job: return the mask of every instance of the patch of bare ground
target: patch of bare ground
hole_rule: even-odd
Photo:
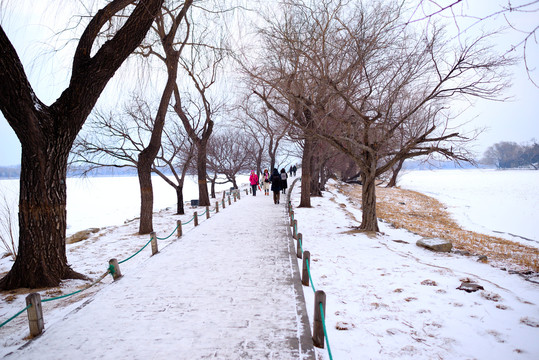
[[[420,193],[413,191],[396,188],[377,187],[377,211],[378,217],[391,224],[396,228],[403,228],[424,237],[434,237],[446,239],[452,242],[455,249],[479,255],[486,255],[490,261],[505,266],[539,272],[539,249],[497,237],[482,234],[462,229],[451,217],[444,205],[435,199]],[[352,198],[361,199],[361,185],[339,187],[340,191]]]

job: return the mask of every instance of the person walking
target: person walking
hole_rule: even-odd
[[[281,183],[282,193],[285,194],[286,194],[287,184],[287,179],[288,177],[285,169],[283,168],[280,173],[281,179]]]
[[[264,169],[264,172],[262,177],[264,193],[265,195],[269,196],[270,186],[270,175],[268,171],[268,169]]]
[[[293,175],[293,166],[291,165],[289,170],[290,176],[291,178]]]
[[[295,164],[293,167],[293,176],[295,177],[296,176],[297,168]]]
[[[277,169],[275,168],[274,168],[272,173],[271,180],[271,189],[273,192],[273,196],[274,204],[279,204],[280,202],[281,181],[281,177]]]
[[[259,183],[259,179],[254,170],[252,170],[249,179],[252,190],[253,196],[256,196],[256,191]]]

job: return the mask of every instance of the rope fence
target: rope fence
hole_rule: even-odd
[[[304,286],[310,286],[314,294],[314,306],[313,329],[313,345],[320,348],[324,348],[324,339],[330,360],[333,360],[326,327],[325,318],[325,314],[326,294],[321,290],[317,290],[312,279],[310,264],[310,252],[303,249],[303,235],[298,232],[298,223],[294,216],[291,202],[289,199],[288,204],[288,212],[290,220],[290,227],[292,227],[292,235],[293,239],[297,240],[297,259],[303,259],[301,281]],[[289,194],[291,193],[297,179],[293,183],[290,189]]]
[[[26,307],[21,310],[0,324],[0,329],[9,323],[26,311],[27,313],[30,331],[31,336],[36,336],[42,333],[44,326],[43,315],[41,303],[57,300],[69,297],[82,292],[99,283],[110,273],[114,281],[119,280],[122,276],[119,265],[133,258],[141,252],[150,244],[152,244],[152,256],[158,253],[157,240],[166,240],[176,233],[178,238],[182,236],[182,225],[186,225],[193,221],[195,227],[198,226],[198,215],[196,210],[188,221],[184,222],[177,220],[177,226],[169,235],[163,238],[157,237],[154,231],[150,235],[150,240],[141,248],[132,255],[121,261],[117,261],[117,259],[111,259],[106,272],[93,282],[82,289],[66,294],[51,298],[41,299],[41,295],[37,292],[31,293],[26,297]],[[212,210],[208,205],[206,209],[200,216],[205,215],[208,220],[211,212],[219,213],[219,202],[216,202],[215,206]],[[233,197],[235,203],[241,197],[238,189],[230,193]],[[222,208],[225,209],[225,192],[223,192]],[[228,205],[231,205],[231,196],[228,194]]]

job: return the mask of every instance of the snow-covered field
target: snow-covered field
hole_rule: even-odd
[[[140,195],[138,179],[135,175],[128,177],[103,177],[67,178],[67,236],[88,228],[97,228],[121,224],[140,215]],[[154,189],[154,210],[157,211],[164,208],[176,206],[176,195],[175,190],[158,176],[153,176],[152,181]],[[0,180],[0,195],[4,194],[13,210],[17,208],[19,180]],[[196,183],[190,176],[184,183],[184,199],[187,201],[198,198],[198,191]],[[227,186],[219,185],[218,189],[228,188]]]
[[[539,227],[537,221],[539,210],[539,171],[527,170],[487,170],[472,169],[468,170],[438,170],[405,172],[400,178],[398,184],[401,188],[414,190],[433,197],[439,200],[446,205],[456,221],[464,228],[489,235],[501,237],[514,241],[518,241],[530,246],[539,247]]]
[[[395,229],[385,223],[379,223],[383,235],[369,236],[351,231],[351,227],[359,225],[355,219],[361,219],[360,201],[351,201],[330,184],[323,198],[312,198],[313,209],[295,208],[295,217],[298,221],[298,230],[303,236],[303,248],[311,253],[311,271],[316,289],[325,291],[327,298],[327,310],[328,336],[334,359],[539,359],[539,286],[520,277],[479,262],[475,258],[445,253],[434,253],[414,245],[420,237],[401,229]],[[464,280],[482,285],[485,290],[469,293],[457,289]],[[313,290],[304,288],[310,319],[313,315]],[[324,350],[317,350],[319,358],[329,359]],[[294,193],[297,204],[299,194]]]
[[[380,227],[383,234],[372,236],[350,231],[361,217],[360,199],[348,199],[339,192],[335,183],[330,183],[324,197],[312,199],[313,208],[295,208],[295,217],[298,221],[298,231],[303,234],[303,249],[311,252],[311,273],[316,290],[324,290],[327,296],[326,315],[329,342],[334,359],[515,359],[539,359],[539,286],[523,278],[462,255],[433,253],[415,245],[419,237],[404,230],[392,228],[381,221]],[[68,246],[68,259],[75,269],[95,278],[105,270],[104,262],[113,255],[123,259],[147,241],[147,236],[136,236],[136,221],[122,226],[124,220],[138,215],[138,203],[114,197],[121,190],[111,188],[112,178],[105,188],[110,196],[94,203],[93,186],[88,185],[82,213],[89,218],[115,204],[129,204],[130,212],[118,209],[117,225],[104,229],[86,241]],[[423,191],[444,201],[443,197],[460,199],[460,204],[468,203],[469,208],[447,203],[458,221],[458,210],[463,208],[472,221],[464,226],[479,226],[535,239],[529,224],[518,228],[494,227],[470,216],[473,203],[485,210],[485,198],[498,197],[487,210],[497,213],[507,207],[513,197],[522,197],[518,210],[506,215],[510,219],[537,212],[537,176],[535,172],[526,172],[534,179],[517,185],[518,193],[514,194],[493,188],[488,191],[460,189],[466,195],[458,197],[456,191],[442,181],[455,171],[417,172],[406,173],[400,182],[403,187],[412,188],[411,183],[422,181],[430,186]],[[0,331],[0,357],[22,345],[28,330],[23,314]],[[85,301],[79,298],[72,300],[49,302],[45,307],[47,325],[59,321]],[[24,295],[3,294],[0,309],[1,322],[24,307]],[[498,177],[498,172],[460,170],[455,173],[460,185],[473,183],[465,178],[470,174],[486,187]],[[174,227],[170,211],[155,213],[154,227],[165,233]],[[483,286],[485,290],[469,293],[457,289],[462,281],[471,281]],[[313,293],[310,287],[303,287],[312,325]],[[69,280],[62,285],[62,293],[77,290],[82,282]],[[144,261],[136,257],[126,266],[125,273],[137,267]],[[233,218],[235,209],[245,205],[240,201],[221,215]],[[12,260],[5,258],[0,261],[0,273],[9,270]],[[174,194],[171,187],[170,198],[165,197],[164,207],[174,207]],[[111,286],[108,276],[105,282],[90,290],[90,296],[103,287]],[[327,349],[317,349],[317,359],[329,359]],[[299,187],[291,195],[294,207],[299,203]],[[128,178],[117,182],[121,188],[128,188]],[[228,281],[225,270],[214,275],[223,277],[223,284]],[[519,174],[508,177],[513,184],[519,181]],[[268,229],[260,225],[261,236],[268,236]],[[77,222],[68,214],[70,226],[73,230]],[[105,224],[86,223],[83,227],[97,227]],[[133,190],[131,196],[138,200],[138,191]],[[259,201],[271,201],[266,197],[260,197]],[[437,184],[446,191],[432,188]],[[45,294],[53,297],[59,293]],[[527,185],[527,191],[521,191]]]

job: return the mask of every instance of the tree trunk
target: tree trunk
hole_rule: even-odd
[[[185,214],[184,207],[183,188],[183,186],[178,186],[176,187],[175,187],[177,199],[177,215],[183,215]]]
[[[11,270],[2,280],[0,286],[4,289],[13,289],[23,287],[34,288],[56,286],[61,280],[70,278],[85,279],[84,276],[73,271],[67,263],[65,240],[66,224],[66,178],[67,156],[70,146],[63,142],[58,142],[50,152],[42,151],[28,151],[28,147],[23,143],[20,182],[19,215],[19,238],[18,255]]]
[[[300,202],[299,207],[311,207],[310,197],[311,193],[310,187],[311,185],[311,166],[310,166],[312,154],[312,139],[307,137],[304,142],[304,147],[302,157],[302,164],[303,164],[301,180],[301,189]]]
[[[328,172],[326,167],[327,161],[326,159],[321,166],[320,176],[320,193],[325,190],[326,185],[328,178]]]
[[[377,220],[376,207],[376,195],[375,191],[376,179],[375,172],[367,171],[363,171],[361,176],[363,185],[362,186],[362,221],[360,226],[360,230],[369,231],[379,232]]]
[[[137,165],[138,176],[140,188],[141,205],[140,208],[139,234],[150,234],[153,230],[153,190],[151,178],[151,168],[153,161],[153,157],[142,156],[144,151],[139,154],[139,159]]]
[[[153,191],[151,177],[152,166],[161,146],[161,139],[169,103],[176,83],[179,54],[179,52],[172,50],[172,47],[167,47],[166,43],[162,45],[166,49],[167,81],[161,97],[160,102],[154,123],[150,140],[146,148],[139,153],[137,165],[141,197],[141,207],[139,229],[139,234],[150,234],[153,230]]]
[[[318,197],[322,197],[320,181],[321,175],[320,159],[318,154],[314,154],[311,157],[310,168],[311,166],[311,188],[310,190],[311,196]],[[317,146],[313,143],[313,149]]]
[[[261,148],[258,152],[256,159],[256,163],[257,175],[260,177],[263,172],[262,168],[262,164],[263,148]]]
[[[348,165],[348,166],[342,173],[342,180],[346,182],[347,181],[354,177],[354,176],[352,175],[357,174],[356,168],[357,170],[357,166],[356,164],[353,160],[349,160]]]
[[[197,173],[198,177],[199,199],[199,206],[210,206],[210,202],[207,184],[207,174],[206,163],[207,159],[206,152],[206,148],[205,144],[199,144],[197,154]]]
[[[397,183],[397,178],[405,160],[406,159],[403,159],[399,160],[392,171],[392,175],[389,182],[386,187],[388,188],[395,187]]]
[[[211,198],[214,199],[216,198],[215,189],[216,182],[216,178],[210,180],[211,186],[210,184],[211,192]]]

